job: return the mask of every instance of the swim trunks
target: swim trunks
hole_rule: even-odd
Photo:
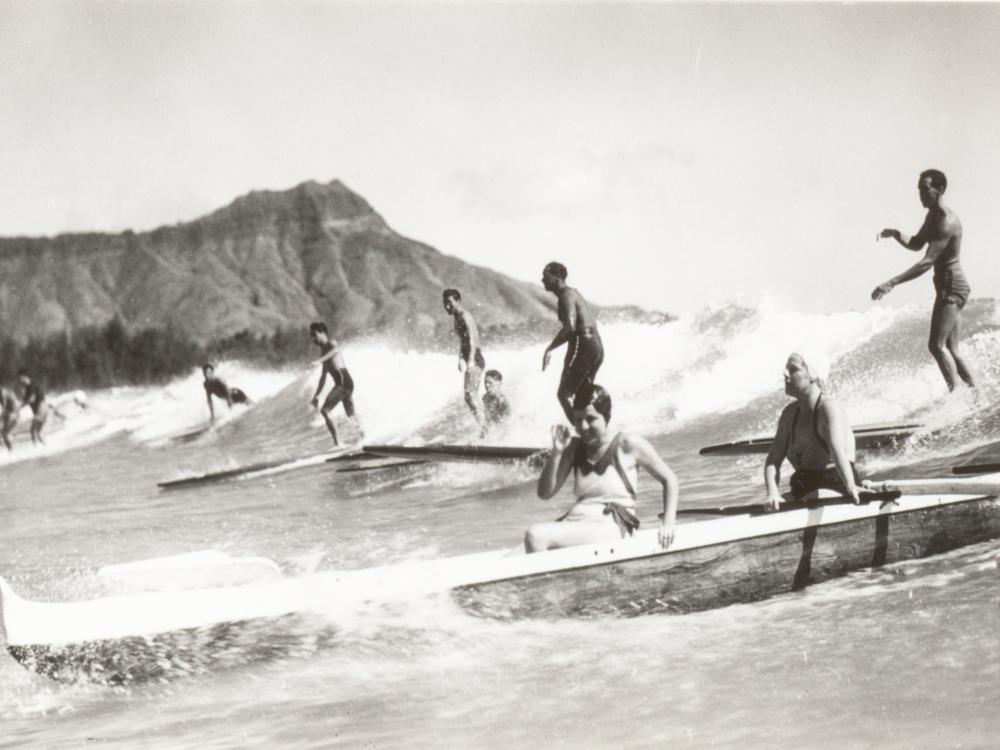
[[[574,395],[584,383],[593,384],[597,373],[603,362],[604,353],[602,341],[594,328],[587,327],[576,333],[569,341],[559,388],[560,391]]]
[[[959,309],[963,309],[971,292],[971,288],[961,267],[956,263],[941,270],[935,270],[934,281],[937,300],[944,304],[955,304]]]
[[[335,386],[329,393],[324,403],[323,408],[326,412],[332,410],[338,403],[343,402],[344,410],[348,417],[353,417],[355,412],[353,400],[354,384],[349,371],[345,368],[331,370]]]
[[[480,350],[478,348],[472,363],[468,363],[465,370],[463,387],[464,393],[468,396],[477,395],[485,366],[485,362]]]
[[[846,494],[846,489],[841,481],[836,468],[831,466],[820,470],[806,469],[796,469],[790,480],[790,489],[794,498],[800,500],[811,492],[823,488]],[[862,478],[853,462],[851,467],[856,487],[860,485]]]

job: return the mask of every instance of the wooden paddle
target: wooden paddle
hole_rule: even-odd
[[[984,474],[995,473],[1000,472],[1000,463],[986,463],[984,464],[975,464],[953,467],[952,472],[957,475]]]
[[[746,505],[724,506],[712,508],[678,508],[678,515],[684,514],[693,515],[732,515],[774,513],[789,510],[805,508],[815,508],[825,506],[847,504],[852,501],[842,496],[837,496],[814,498],[803,500],[786,499],[777,512],[759,503]],[[890,502],[899,498],[903,494],[900,490],[877,491],[862,489],[859,493],[862,503],[877,502]]]
[[[877,492],[898,491],[905,495],[971,495],[1000,496],[1000,481],[984,481],[972,479],[931,479],[897,480],[890,479],[867,483],[866,488]]]

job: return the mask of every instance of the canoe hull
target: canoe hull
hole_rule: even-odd
[[[306,615],[290,614],[274,618],[263,618],[218,623],[211,626],[170,631],[153,635],[48,645],[7,645],[7,652],[25,668],[61,683],[97,684],[118,686],[135,683],[158,682],[266,661],[302,655],[330,647],[335,637],[335,630],[327,624],[309,620]]]
[[[498,618],[555,618],[559,617],[630,616],[653,613],[687,613],[758,600],[793,591],[855,571],[938,554],[972,544],[1000,538],[1000,506],[994,498],[983,499],[796,530],[606,564],[457,587],[452,595],[461,606],[475,615]]]
[[[435,594],[450,596],[473,615],[500,619],[630,616],[659,612],[680,614],[764,599],[867,568],[924,557],[1000,538],[1000,500],[972,493],[994,488],[995,476],[987,483],[956,480],[923,482],[925,494],[911,494],[889,503],[817,503],[774,513],[755,512],[680,525],[670,550],[661,550],[653,528],[626,539],[526,555],[496,551],[347,571],[327,571],[304,577],[234,587],[146,593],[75,602],[42,603],[22,599],[0,578],[0,627],[9,653],[26,667],[58,680],[113,683],[163,679],[297,653],[309,653],[336,638],[329,618],[320,614],[335,602],[337,610]],[[965,488],[968,494],[928,494],[927,490],[952,492]]]

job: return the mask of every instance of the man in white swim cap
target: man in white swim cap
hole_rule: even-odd
[[[853,432],[845,412],[836,400],[823,393],[823,383],[829,378],[829,359],[819,347],[803,345],[788,357],[784,374],[785,392],[796,400],[786,406],[779,419],[777,431],[765,464],[766,507],[777,511],[783,501],[779,489],[781,464],[787,458],[795,470],[790,482],[791,495],[798,501],[819,488],[831,489],[842,493],[856,503],[860,503],[859,490],[861,478],[855,467],[855,442]]]

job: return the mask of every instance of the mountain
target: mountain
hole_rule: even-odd
[[[554,298],[541,288],[462,261],[395,233],[364,199],[336,180],[325,185],[310,181],[286,191],[255,191],[202,218],[145,232],[67,234],[49,238],[0,238],[0,335],[19,341],[63,331],[104,324],[117,316],[130,330],[170,327],[203,344],[247,331],[255,335],[300,328],[315,320],[325,320],[334,334],[343,338],[382,332],[412,341],[438,337],[452,325],[441,304],[442,289],[457,287],[484,329],[530,328],[533,321],[543,321],[554,330]]]

